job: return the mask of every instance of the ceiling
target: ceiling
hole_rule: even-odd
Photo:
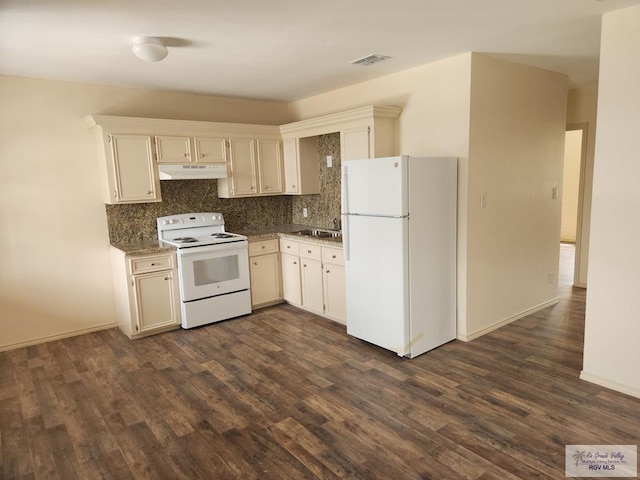
[[[640,0],[394,0],[189,0],[0,0],[0,74],[288,102],[471,51],[481,52],[567,74],[573,87],[597,82],[601,14],[639,4]],[[156,63],[142,62],[130,52],[135,37],[141,35],[163,37],[169,50],[168,58]],[[351,61],[373,53],[391,56],[389,60],[369,66],[350,65]]]

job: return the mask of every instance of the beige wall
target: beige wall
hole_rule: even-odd
[[[557,299],[557,276],[559,256],[561,200],[552,198],[553,187],[561,189],[566,109],[567,79],[564,75],[509,62],[484,55],[474,55],[472,64],[470,145],[469,156],[469,185],[467,269],[467,326],[459,334],[471,339]],[[480,205],[483,194],[486,207]],[[552,281],[548,281],[551,271]]]
[[[471,69],[471,53],[451,58],[303,100],[290,104],[290,112],[296,121],[371,104],[402,107],[402,111],[398,123],[399,153],[416,156],[438,155],[459,157],[458,251],[458,325],[466,325],[466,206],[469,123],[469,112]]]
[[[637,89],[640,84],[640,58],[636,50],[640,41],[640,6],[636,6],[603,15],[596,139],[589,261],[589,287],[587,291],[584,360],[581,378],[640,397],[640,325],[637,297],[640,290],[640,255],[638,247],[640,240],[640,223],[638,212],[640,193],[638,182],[640,175],[640,137],[637,132],[640,121],[640,96]]]
[[[562,197],[561,236],[561,242],[575,243],[576,239],[578,220],[578,201],[580,174],[580,168],[582,156],[582,146],[583,142],[582,135],[582,130],[572,130],[566,132],[565,139]]]
[[[562,165],[566,107],[566,76],[523,66],[477,54],[465,54],[456,57],[296,102],[290,105],[290,113],[298,120],[368,104],[399,106],[403,109],[399,121],[399,153],[413,155],[449,155],[459,157],[458,266],[458,337],[467,340],[514,319],[556,298],[560,218],[560,200],[551,201],[552,186],[561,187]],[[480,191],[489,192],[489,208],[478,211]],[[547,283],[548,272],[554,272],[552,284]],[[475,155],[470,153],[470,138],[474,145]]]
[[[286,105],[280,104],[167,93],[0,76],[0,193],[0,220],[0,349],[103,327],[116,323],[110,272],[106,215],[100,189],[95,136],[81,121],[88,114],[106,114],[236,122],[279,124],[288,121]]]
[[[586,146],[583,184],[582,186],[583,192],[582,205],[580,209],[577,235],[575,285],[583,287],[587,285],[591,221],[591,210],[596,130],[596,123],[598,96],[598,85],[569,90],[567,109],[567,123],[570,128],[577,126],[584,125],[586,129]]]

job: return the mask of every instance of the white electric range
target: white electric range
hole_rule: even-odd
[[[225,232],[223,214],[211,212],[173,215],[157,218],[158,237],[160,244],[176,246],[177,252],[182,319],[182,327],[186,329],[224,320],[251,313],[251,304],[248,253],[248,242],[246,236]]]

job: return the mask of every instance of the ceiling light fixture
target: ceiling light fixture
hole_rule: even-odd
[[[153,37],[136,37],[134,40],[134,44],[132,49],[134,54],[143,61],[152,62],[156,62],[165,58],[168,54],[168,50],[164,45],[161,39]]]

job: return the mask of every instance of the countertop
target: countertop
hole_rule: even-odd
[[[160,246],[157,241],[142,242],[144,241],[130,243],[120,242],[112,243],[111,246],[120,250],[126,254],[132,256],[141,256],[175,251],[175,247],[169,246]]]
[[[233,232],[247,236],[249,241],[255,241],[266,240],[276,238],[288,238],[300,241],[328,245],[338,247],[342,247],[342,237],[334,238],[321,238],[297,234],[298,231],[318,228],[320,227],[298,224],[289,224],[285,225],[275,226],[237,232]]]
[[[283,237],[301,241],[340,247],[342,246],[342,237],[334,238],[320,238],[297,234],[298,231],[319,228],[314,226],[295,224],[284,225],[232,232],[247,236],[249,241],[257,241]],[[175,251],[175,247],[169,246],[160,246],[157,241],[139,242],[118,242],[110,244],[114,247],[131,256],[138,256],[155,254]]]

